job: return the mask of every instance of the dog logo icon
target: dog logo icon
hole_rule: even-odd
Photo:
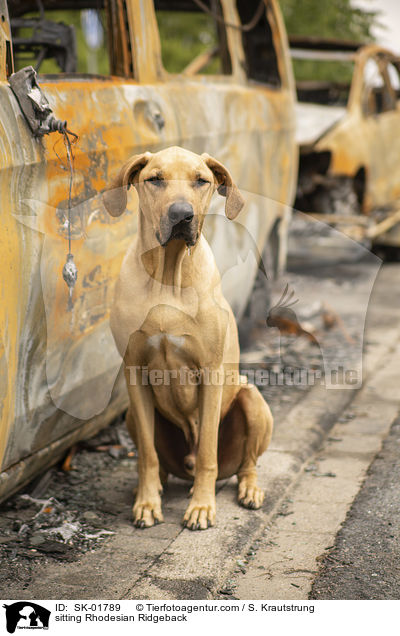
[[[49,621],[51,612],[45,608],[31,601],[21,601],[8,605],[3,605],[6,611],[6,626],[8,633],[13,634],[16,629],[48,629]]]

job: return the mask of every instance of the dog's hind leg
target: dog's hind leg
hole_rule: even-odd
[[[135,424],[131,411],[130,407],[129,406],[125,416],[125,423],[129,433],[137,449],[138,445],[137,443],[136,430]]]
[[[247,508],[254,509],[261,507],[264,499],[264,492],[258,487],[257,480],[256,463],[258,458],[267,448],[270,442],[273,426],[273,420],[271,412],[268,405],[258,390],[254,385],[249,384],[242,387],[239,392],[236,399],[239,403],[245,417],[246,436],[244,450],[243,459],[237,474],[238,480],[238,500],[239,504]]]
[[[160,464],[159,473],[160,481],[163,488],[167,485],[168,478],[169,474],[167,470],[161,465]]]

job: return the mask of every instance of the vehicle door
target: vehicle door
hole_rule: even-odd
[[[126,214],[115,220],[108,216],[101,203],[100,192],[126,158],[159,141],[158,126],[142,108],[142,91],[135,77],[137,72],[130,35],[134,9],[131,2],[108,0],[105,9],[93,10],[93,3],[81,1],[74,10],[70,2],[43,2],[38,13],[36,1],[10,2],[0,1],[0,180],[2,228],[1,241],[2,272],[0,314],[1,335],[0,342],[0,467],[2,471],[0,497],[14,489],[79,438],[92,433],[122,411],[128,399],[122,382],[114,383],[121,363],[110,332],[108,319],[114,284],[125,252],[136,230],[136,210],[131,199]],[[7,83],[11,73],[28,65],[37,67],[39,85],[56,117],[79,137],[71,147],[72,163],[70,167],[63,135],[56,132],[40,137],[35,137],[21,109],[23,98],[37,97],[37,93],[27,90],[18,100]],[[77,278],[69,305],[69,290],[62,275],[68,252],[77,268]]]
[[[393,83],[396,79],[393,75],[394,68],[392,65],[392,80],[390,72],[389,59],[385,53],[377,53],[368,57],[363,64],[363,82],[361,96],[361,102],[363,134],[368,146],[368,157],[366,157],[367,177],[367,189],[368,207],[374,208],[392,204],[399,195],[400,191],[398,184],[399,178],[397,166],[400,155],[400,144],[396,142],[400,128],[400,116],[396,91]]]

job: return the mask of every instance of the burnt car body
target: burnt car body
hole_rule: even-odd
[[[218,200],[206,233],[222,271],[234,270],[238,258],[244,265],[228,282],[225,291],[238,317],[242,314],[258,269],[257,257],[248,258],[250,250],[261,252],[268,239],[276,246],[275,268],[284,267],[287,229],[297,178],[297,154],[294,113],[295,91],[285,31],[276,1],[223,0],[206,4],[215,19],[217,48],[202,51],[177,74],[165,70],[157,15],[165,11],[179,15],[200,10],[193,0],[143,2],[139,0],[73,1],[43,0],[35,16],[36,2],[24,0],[0,1],[0,166],[2,230],[0,328],[0,500],[6,497],[59,458],[75,442],[94,433],[126,408],[127,394],[119,373],[121,363],[108,326],[109,310],[122,259],[136,231],[136,200],[130,196],[126,213],[115,220],[106,213],[101,201],[101,192],[131,154],[176,145],[215,156],[228,167],[248,200],[239,223],[221,227]],[[107,60],[104,72],[93,61],[93,52],[101,41],[99,26],[95,27],[90,62],[83,72],[79,66],[80,17],[69,21],[53,17],[55,11],[98,10],[107,42],[102,44]],[[9,81],[14,71],[31,64],[38,70],[37,85],[20,82],[13,93]],[[78,272],[69,307],[63,267],[70,252]],[[79,138],[69,151],[63,140],[64,120]],[[220,63],[217,71],[202,74],[204,65],[216,57]],[[27,112],[35,101],[34,112],[50,115],[37,123]],[[43,122],[47,122],[54,133],[43,134]],[[251,30],[242,29],[259,13]]]
[[[356,43],[305,38],[291,38],[291,55],[296,60],[307,60],[352,65],[352,76],[350,81],[345,77],[340,81],[297,81],[297,139],[300,149],[299,178],[295,207],[301,211],[315,213],[318,218],[334,224],[352,237],[369,242],[400,245],[399,211],[400,182],[400,115],[399,88],[400,58],[376,44],[362,45]]]

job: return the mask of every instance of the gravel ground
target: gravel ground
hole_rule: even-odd
[[[23,491],[0,506],[0,556],[3,566],[0,570],[0,588],[4,595],[10,582],[28,585],[37,564],[44,565],[52,561],[78,561],[84,553],[100,548],[115,530],[115,517],[122,514],[128,521],[131,515],[132,491],[136,481],[136,453],[121,417],[94,438],[78,445],[72,459],[72,470],[63,470],[62,466],[53,467]],[[349,335],[355,340],[363,335],[360,328],[358,302],[349,304],[348,299],[367,281],[370,271],[366,265],[352,266],[350,275],[347,268],[337,268],[333,278],[331,269],[288,274],[272,287],[272,300],[277,303],[287,282],[302,301],[296,307],[295,320],[306,323],[324,346],[324,351],[337,355],[349,348],[346,340]],[[243,369],[262,369],[277,371],[287,367],[318,368],[321,361],[320,348],[306,335],[288,335],[281,329],[266,329],[266,317],[259,317],[250,328],[251,334],[249,346],[243,350]],[[277,425],[308,390],[308,386],[264,386],[259,388],[270,405]],[[337,307],[346,326],[345,330],[337,323],[327,327],[322,319],[323,303],[327,298],[331,302],[335,295],[341,300]]]
[[[96,548],[113,533],[113,518],[117,511],[108,488],[103,487],[102,478],[110,475],[110,487],[119,488],[125,482],[118,470],[128,475],[134,474],[136,459],[135,451],[120,419],[92,439],[80,444],[74,451],[70,470],[64,470],[62,465],[52,468],[36,480],[22,493],[15,495],[0,507],[0,558],[4,567],[0,568],[0,590],[6,590],[9,581],[29,582],[33,570],[38,562],[44,563],[52,559],[67,561],[76,560],[85,552]]]

